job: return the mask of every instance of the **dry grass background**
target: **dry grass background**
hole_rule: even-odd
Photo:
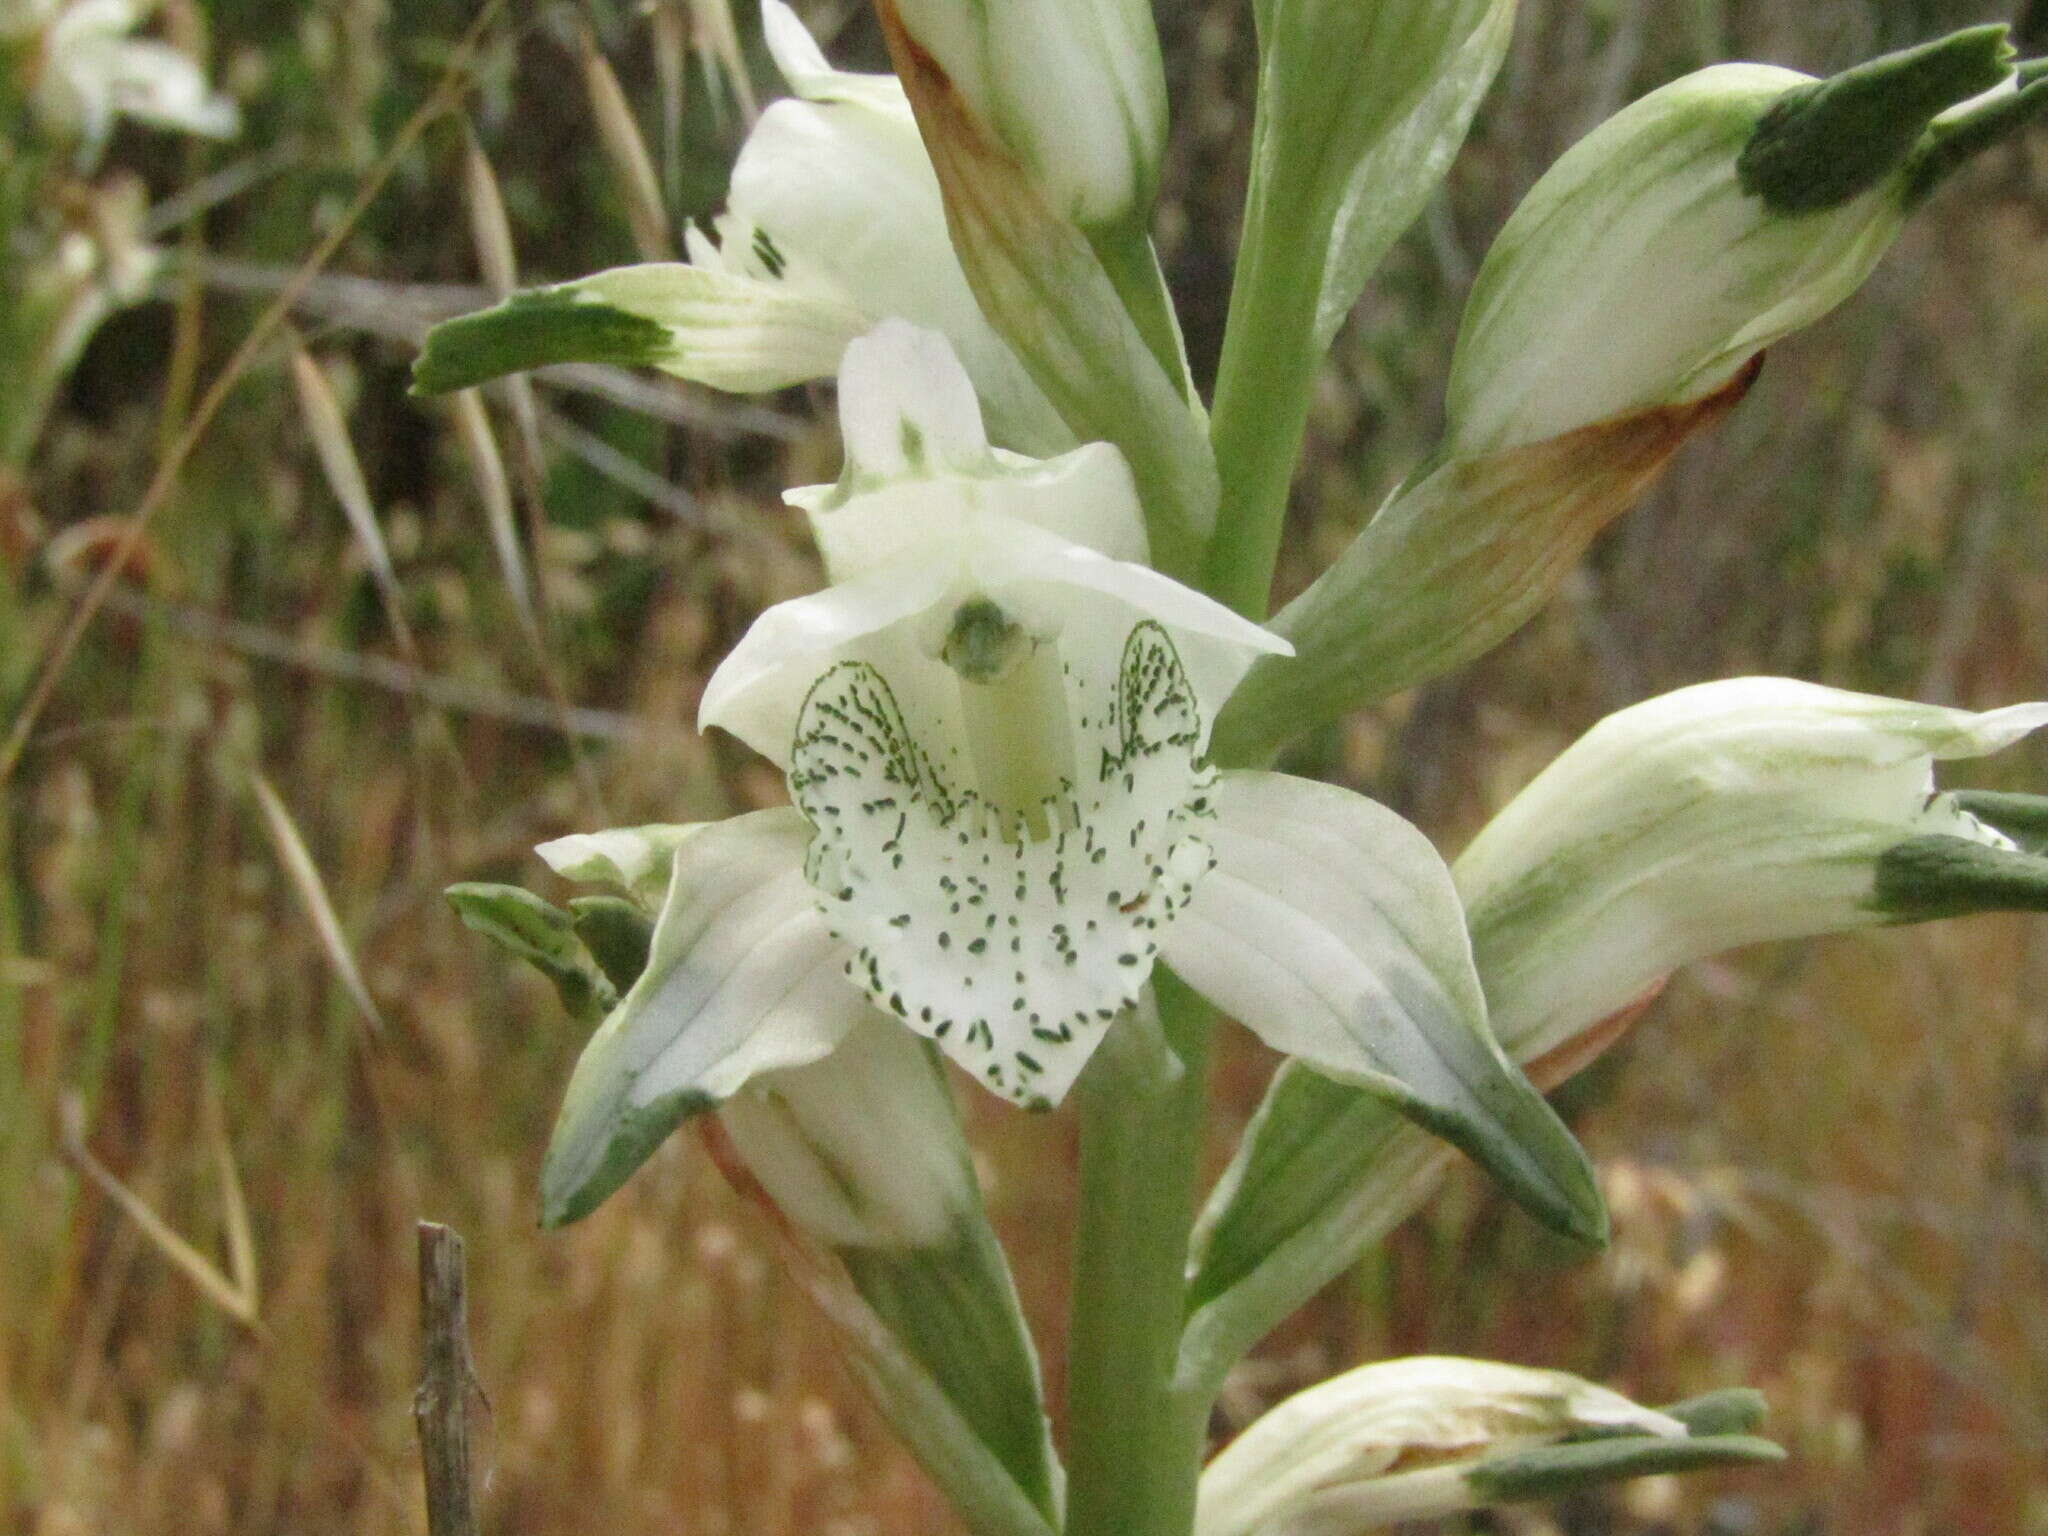
[[[428,1215],[468,1234],[494,1534],[656,1530],[699,1536],[947,1532],[948,1518],[834,1365],[824,1328],[774,1270],[765,1236],[682,1137],[596,1217],[561,1235],[534,1229],[533,1174],[578,1039],[543,990],[463,934],[436,896],[453,879],[541,879],[528,846],[576,826],[711,815],[778,796],[771,773],[687,729],[706,670],[756,611],[816,580],[779,490],[836,468],[818,397],[742,405],[660,385],[621,405],[559,378],[488,402],[542,603],[538,652],[491,544],[491,501],[448,406],[403,397],[408,335],[480,280],[461,200],[463,137],[447,123],[425,136],[296,317],[341,409],[392,564],[400,627],[322,470],[285,350],[267,347],[213,428],[39,724],[0,809],[0,1527],[40,1536],[409,1532],[421,1529],[408,1406],[415,1365],[411,1223]],[[1684,974],[1618,1058],[1572,1090],[1578,1125],[1603,1166],[1619,1234],[1607,1259],[1573,1263],[1469,1178],[1304,1312],[1233,1381],[1219,1432],[1316,1374],[1374,1352],[1460,1349],[1587,1371],[1653,1400],[1744,1381],[1769,1391],[1788,1468],[1493,1518],[1496,1531],[1785,1533],[2048,1532],[2048,927],[1987,920],[1741,954]],[[1614,706],[1699,678],[1764,669],[1972,704],[2048,691],[2048,155],[1999,156],[1941,198],[1847,311],[1778,350],[1752,401],[1605,541],[1549,611],[1495,657],[1303,746],[1299,763],[1374,790],[1454,844],[1581,728]],[[166,197],[227,166],[252,172],[240,193],[182,232],[164,300],[116,320],[90,349],[0,527],[0,695],[14,703],[191,401],[427,91],[470,10],[452,0],[215,1],[204,8],[222,74],[252,107],[245,141],[216,152],[125,134],[115,155]],[[1737,55],[1824,69],[2000,10],[1944,0],[1526,0],[1514,55],[1449,192],[1396,254],[1339,346],[1318,411],[1284,585],[1304,582],[1431,439],[1458,301],[1492,230],[1551,157],[1606,111],[1686,67]],[[517,7],[487,34],[470,105],[531,281],[632,258],[634,229],[575,71],[576,20],[587,17],[651,140],[671,222],[712,208],[747,108],[688,47],[692,13],[653,6]],[[1236,0],[1164,5],[1179,134],[1161,237],[1201,367],[1216,351],[1245,138],[1251,21]],[[971,1104],[985,1178],[1056,1380],[1074,1152],[1070,1117],[1026,1118]],[[1269,1064],[1239,1038],[1224,1053],[1217,1146],[1249,1115]],[[848,4],[808,8],[843,59],[880,59],[866,16]],[[138,1203],[216,1272],[209,1291],[135,1217]],[[2048,783],[2039,744],[1993,764],[1987,784]],[[360,966],[363,1008],[312,915],[323,901]],[[319,883],[292,873],[296,836]]]

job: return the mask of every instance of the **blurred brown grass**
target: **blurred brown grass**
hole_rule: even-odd
[[[453,879],[542,880],[529,845],[577,826],[710,816],[779,796],[772,772],[688,730],[702,678],[754,612],[816,580],[780,486],[830,477],[837,447],[812,398],[742,408],[666,387],[647,391],[683,428],[546,383],[531,461],[514,404],[488,405],[521,498],[553,672],[582,715],[572,743],[492,551],[485,504],[446,407],[402,398],[407,328],[479,272],[457,201],[462,142],[434,133],[336,263],[372,288],[321,287],[298,317],[348,419],[414,638],[408,655],[307,435],[282,352],[266,353],[216,426],[74,664],[5,794],[0,881],[0,1525],[40,1535],[418,1531],[411,1222],[444,1219],[468,1235],[493,1533],[655,1528],[698,1536],[947,1531],[947,1516],[836,1367],[824,1327],[776,1272],[765,1236],[683,1137],[602,1212],[566,1234],[535,1230],[532,1177],[577,1040],[543,988],[479,949],[437,900]],[[1588,1508],[1496,1516],[1500,1531],[2048,1532],[2048,930],[1985,920],[1731,956],[1680,977],[1620,1058],[1573,1092],[1618,1218],[1611,1256],[1572,1263],[1468,1178],[1302,1315],[1233,1382],[1219,1431],[1314,1375],[1374,1352],[1461,1349],[1587,1371],[1652,1400],[1744,1381],[1769,1391],[1788,1468],[1680,1488],[1653,1483]],[[1372,788],[1454,845],[1579,729],[1618,704],[1703,677],[1763,669],[1972,704],[2042,696],[2048,669],[2048,166],[2040,149],[1991,162],[1941,199],[1847,311],[1777,351],[1752,402],[1609,537],[1546,615],[1493,658],[1302,747],[1299,763]],[[336,0],[293,21],[225,0],[209,13],[227,76],[255,93],[252,143],[303,146],[184,246],[197,278],[109,328],[88,354],[21,494],[1,506],[0,692],[16,701],[118,515],[131,508],[191,392],[165,383],[182,346],[216,368],[256,313],[242,289],[276,282],[343,204],[467,17],[436,0]],[[1489,235],[1544,164],[1601,114],[1678,70],[1730,55],[1822,68],[1993,14],[1992,5],[1526,0],[1513,60],[1447,195],[1396,254],[1340,345],[1318,410],[1284,585],[1307,580],[1432,437],[1458,300]],[[632,225],[570,72],[564,15],[544,10],[488,41],[474,108],[532,281],[631,258]],[[1179,141],[1161,233],[1199,367],[1216,349],[1246,122],[1250,18],[1222,1],[1167,8]],[[662,53],[689,30],[598,5],[589,14],[649,137],[671,216],[709,209],[744,113],[695,62]],[[1019,1117],[970,1103],[985,1179],[1056,1389],[1074,1158],[1069,1117]],[[255,1257],[258,1327],[235,1320],[63,1154],[67,1101],[97,1162],[226,1274],[239,1188]],[[304,844],[385,1027],[352,1001],[251,788],[260,770]],[[1269,1062],[1233,1038],[1218,1093],[1218,1150],[1253,1108]],[[168,195],[205,167],[140,136],[121,145]],[[842,58],[879,59],[861,14],[820,8]],[[2048,753],[2033,745],[1992,765],[2000,784],[2048,782]]]

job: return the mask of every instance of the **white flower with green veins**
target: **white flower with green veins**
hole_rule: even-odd
[[[420,390],[438,393],[547,363],[593,362],[652,367],[715,388],[747,394],[832,377],[846,344],[883,318],[900,317],[945,333],[975,382],[997,440],[1020,451],[1055,452],[1074,446],[1075,437],[980,311],[950,242],[938,183],[900,83],[893,77],[835,70],[784,0],[763,0],[762,19],[767,48],[794,94],[767,107],[733,165],[727,208],[711,235],[688,231],[689,262],[641,263],[518,294],[501,305],[447,322],[432,333],[415,369]]]
[[[1122,456],[1100,443],[1042,462],[990,448],[970,381],[942,337],[891,321],[848,348],[839,387],[848,463],[839,484],[790,493],[810,515],[833,584],[764,613],[711,679],[700,712],[785,768],[796,805],[706,827],[679,844],[649,963],[579,1062],[543,1179],[549,1217],[564,1220],[595,1205],[682,1116],[722,1101],[757,1074],[821,1059],[875,1007],[936,1043],[983,1086],[1023,1106],[1058,1104],[1107,1031],[1141,999],[1160,960],[1282,1051],[1380,1094],[1470,1151],[1546,1219],[1587,1236],[1599,1232],[1599,1203],[1581,1150],[1493,1042],[1450,874],[1422,834],[1382,807],[1344,790],[1270,773],[1219,773],[1204,762],[1209,720],[1253,659],[1285,648],[1265,631],[1149,568],[1141,513]]]

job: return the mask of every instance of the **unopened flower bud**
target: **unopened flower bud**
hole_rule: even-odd
[[[1487,1502],[1475,1495],[1466,1474],[1488,1458],[1548,1445],[1580,1431],[1669,1440],[1687,1436],[1685,1423],[1567,1373],[1451,1357],[1418,1357],[1363,1366],[1295,1395],[1266,1414],[1216,1458],[1201,1478],[1196,1536],[1306,1536],[1340,1530],[1364,1532],[1402,1521],[1450,1515]]]
[[[892,0],[903,39],[942,74],[995,140],[1031,173],[1055,208],[1083,227],[1144,217],[1155,191],[1167,122],[1163,72],[1149,0]]]
[[[1487,258],[1470,299],[1449,385],[1446,457],[1485,453],[1541,441],[1612,419],[1703,399],[1727,384],[1762,349],[1830,310],[1858,287],[1900,231],[1922,180],[1916,158],[1942,141],[1932,123],[1943,110],[1994,88],[2013,74],[2001,28],[1979,28],[1822,82],[1789,70],[1753,64],[1718,65],[1673,81],[1608,120],[1560,159],[1518,207]]]

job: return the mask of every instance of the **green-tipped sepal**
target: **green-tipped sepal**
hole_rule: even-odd
[[[1835,76],[1790,90],[1764,115],[1737,161],[1740,184],[1777,213],[1809,213],[1837,207],[1884,181],[1907,162],[1938,115],[2003,83],[2012,73],[2013,52],[2003,25],[1980,26],[1858,65]]]

